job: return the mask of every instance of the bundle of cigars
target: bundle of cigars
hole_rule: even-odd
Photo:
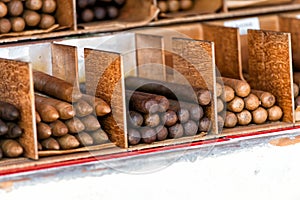
[[[0,33],[16,32],[20,32],[25,30],[36,29],[36,28],[41,29],[47,29],[54,25],[56,21],[54,14],[57,8],[57,4],[56,0],[2,0],[0,3]]]
[[[76,0],[77,10],[77,18],[79,22],[87,22],[98,21],[114,19],[118,17],[120,12],[120,9],[125,5],[126,1],[127,0]]]
[[[192,9],[194,4],[194,0],[158,0],[157,2],[157,6],[160,10],[160,12],[165,13],[172,13],[180,11],[186,11]]]
[[[1,101],[0,102],[0,159],[4,157],[9,158],[14,158],[22,156],[24,150],[20,143],[18,142],[18,138],[22,136],[23,132],[23,131],[18,124],[19,122],[20,117],[20,113],[18,109],[12,104],[7,102]]]
[[[160,141],[188,136],[194,136],[200,133],[207,133],[211,128],[211,118],[207,117],[205,113],[205,108],[211,104],[211,92],[206,89],[201,89],[199,87],[196,91],[197,102],[191,100],[192,95],[187,92],[186,86],[180,84],[148,79],[137,77],[128,77],[125,79],[126,95],[126,100],[128,103],[129,112],[128,110],[128,141],[130,145],[136,145],[141,143],[148,144],[152,143],[156,141]],[[175,94],[176,94],[184,98],[179,98]]]
[[[250,85],[245,81],[234,79],[222,77],[223,85],[224,83],[223,92],[223,96],[217,100],[226,103],[226,112],[224,122],[224,128],[232,128],[236,126],[243,126],[251,124],[262,124],[266,122],[272,122],[280,120],[282,118],[283,112],[281,108],[276,104],[276,99],[274,95],[269,92],[265,91],[251,89]]]
[[[101,128],[98,118],[106,115],[111,112],[111,109],[107,103],[100,98],[84,94],[75,86],[63,80],[40,71],[33,70],[33,75],[35,94],[36,120],[37,126],[37,135],[39,143],[39,150],[66,150],[81,147],[100,144],[108,142],[108,136]]]

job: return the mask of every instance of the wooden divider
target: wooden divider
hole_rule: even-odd
[[[112,109],[111,113],[101,119],[101,125],[104,131],[108,133],[111,141],[116,143],[117,146],[124,148],[128,148],[127,137],[127,123],[125,115],[125,95],[124,88],[123,71],[121,63],[121,55],[117,53],[107,52],[98,50],[88,49],[84,49],[85,66],[86,80],[86,90],[87,94],[97,97],[100,97],[110,105]]]
[[[205,40],[214,42],[215,46],[215,58],[216,66],[222,76],[232,78],[244,80],[242,69],[242,63],[241,50],[240,37],[239,32],[237,28],[224,27],[224,26],[208,24],[203,22],[202,26],[203,32],[203,39]]]
[[[293,69],[296,71],[300,71],[300,27],[300,19],[294,14],[289,14],[291,15],[284,14],[286,15],[280,15],[279,18],[280,30],[282,31],[291,33],[292,49],[292,53]]]
[[[78,81],[78,57],[77,48],[73,46],[63,45],[59,44],[51,43],[52,66],[52,74],[56,77],[64,80],[75,85],[76,86],[78,86],[79,82]]]
[[[293,85],[293,78],[291,60],[292,57],[291,52],[291,37],[290,33],[258,30],[248,30],[249,65],[249,83],[253,89],[258,89],[268,91],[274,94],[279,105],[283,110],[284,115],[282,120],[285,122],[295,123],[294,112]]]
[[[162,37],[160,36],[151,35],[145,34],[135,34],[136,50],[137,67],[138,66],[139,66],[137,69],[139,77],[151,79],[156,80],[161,80],[165,81],[166,79],[166,73],[163,67],[162,66],[164,62],[163,45]]]
[[[208,42],[197,40],[181,38],[173,38],[173,69],[177,71],[194,87],[204,88],[209,90],[212,94],[211,110],[212,130],[212,134],[218,134],[217,115],[216,104],[217,100],[216,93],[216,75],[215,66],[214,47],[212,42]],[[175,76],[174,78],[174,82],[180,83],[181,79],[181,75],[179,78]]]
[[[25,131],[19,139],[20,144],[24,147],[24,156],[33,159],[38,159],[37,141],[37,137],[35,121],[35,113],[33,85],[31,66],[29,63],[5,59],[0,59],[0,66],[1,70],[0,77],[0,100],[10,103],[16,106],[20,111],[20,119],[19,126]]]

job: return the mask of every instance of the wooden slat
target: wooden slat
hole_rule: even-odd
[[[160,80],[165,81],[166,79],[166,74],[164,66],[163,68],[164,60],[163,50],[162,37],[160,36],[151,35],[145,34],[135,34],[136,50],[137,65],[138,75],[139,77],[151,79],[156,80]]]
[[[63,26],[71,28],[73,30],[77,30],[77,19],[75,11],[76,11],[76,1],[74,0],[56,0],[57,2],[57,9],[55,15],[57,22],[61,25],[59,26]]]
[[[232,128],[224,128],[221,135],[224,136],[240,135],[252,133],[256,132],[257,133],[264,131],[278,130],[284,128],[293,127],[293,125],[292,123],[280,122],[270,122],[272,123],[267,123],[259,125],[253,124],[252,124],[245,126],[239,126]]]
[[[14,105],[19,109],[21,117],[20,119],[19,126],[23,129],[24,133],[22,135],[19,139],[20,144],[24,147],[24,156],[30,158],[34,159],[38,159],[37,145],[37,141],[35,121],[35,111],[33,89],[33,84],[31,67],[28,63],[4,59],[0,59],[0,66],[1,70],[0,77],[0,100],[10,103]]]
[[[294,115],[294,103],[292,85],[292,68],[291,61],[292,57],[291,52],[291,37],[289,33],[278,32],[258,30],[248,30],[249,63],[249,83],[253,89],[257,89],[270,92],[275,95],[278,104],[283,110],[283,122],[295,122]]]
[[[120,54],[96,50],[88,49],[84,49],[85,62],[86,84],[86,90],[87,94],[102,98],[105,101],[111,106],[112,112],[108,115],[104,117],[100,120],[101,125],[104,131],[108,133],[111,141],[116,143],[116,145],[121,147],[128,148],[127,137],[127,131],[124,105],[125,105],[125,94],[123,90],[124,86],[124,83],[121,66],[121,58]]]
[[[300,69],[300,27],[300,19],[298,19],[294,16],[295,17],[290,17],[280,16],[279,18],[280,30],[282,31],[291,33],[292,48],[293,68],[295,70],[299,71]]]
[[[51,45],[52,63],[52,75],[56,77],[64,80],[78,87],[78,61],[77,48],[73,46],[70,46],[52,43]]]
[[[216,100],[216,81],[214,49],[213,43],[204,41],[188,39],[177,38],[173,38],[173,66],[174,70],[180,73],[180,76],[174,76],[174,82],[180,83],[187,84],[186,80],[190,85],[195,87],[206,88],[212,92],[212,99],[211,108],[212,114],[211,118],[212,122],[212,133],[218,133],[217,121]]]
[[[202,24],[203,32],[203,39],[209,41],[215,42],[215,47],[216,67],[220,72],[222,76],[230,78],[241,79],[243,80],[241,57],[241,50],[240,37],[239,32],[237,28],[226,27],[204,23]]]

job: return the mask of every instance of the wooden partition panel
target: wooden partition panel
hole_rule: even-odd
[[[287,33],[270,31],[256,30],[248,30],[249,61],[249,83],[253,89],[268,91],[274,94],[279,105],[283,110],[284,115],[282,120],[285,122],[295,122],[294,115],[294,104],[292,84],[292,72],[291,57],[292,59],[291,50],[291,35]]]
[[[211,117],[214,135],[218,133],[217,121],[216,100],[216,78],[215,67],[214,48],[213,43],[197,40],[178,38],[173,38],[173,69],[179,72],[193,87],[204,88],[209,89],[212,93],[212,101],[210,107],[211,111]],[[183,78],[174,76],[174,82],[181,83],[182,79]]]
[[[51,45],[52,63],[52,74],[56,77],[65,80],[70,83],[74,84],[74,86],[78,86],[78,57],[77,48],[73,46],[64,45],[52,43]]]
[[[233,28],[215,25],[207,24],[202,24],[203,32],[203,39],[205,40],[214,42],[215,46],[215,52],[216,66],[222,75],[222,76],[232,78],[244,80],[243,79],[241,57],[241,50],[240,37],[239,32],[237,28]]]
[[[123,73],[121,63],[121,55],[117,53],[107,52],[98,50],[86,49],[84,50],[85,62],[86,84],[86,88],[87,94],[102,98],[105,101],[111,106],[112,112],[100,120],[103,130],[109,134],[111,141],[116,143],[116,145],[124,148],[128,148],[127,137],[127,131],[125,113],[125,98]]]
[[[38,159],[37,144],[36,126],[35,115],[34,96],[33,87],[32,72],[31,65],[28,63],[10,60],[4,59],[0,59],[0,66],[1,70],[0,77],[0,100],[10,103],[14,105],[19,109],[21,117],[20,119],[19,126],[23,129],[24,133],[22,135],[19,139],[20,144],[24,147],[24,156],[30,158],[34,159]]]
[[[156,80],[160,80],[165,81],[166,79],[166,74],[164,66],[163,68],[164,63],[163,44],[162,37],[160,36],[151,35],[143,34],[135,34],[136,48],[136,53],[138,77],[145,78]]]
[[[282,31],[291,33],[292,49],[293,67],[294,70],[296,71],[300,71],[300,18],[299,20],[296,16],[292,17],[284,16],[279,17],[280,29]]]

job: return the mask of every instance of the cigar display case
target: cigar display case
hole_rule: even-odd
[[[224,0],[215,0],[211,1],[205,0],[173,0],[169,1],[163,0],[149,0],[145,1],[139,0],[124,0],[120,1],[114,0],[94,0],[90,1],[86,0],[67,0],[63,1],[57,0],[47,0],[44,7],[30,7],[31,3],[24,3],[29,0],[12,1],[19,5],[18,9],[20,13],[14,15],[9,12],[10,5],[9,1],[3,1],[2,6],[4,15],[4,28],[0,33],[1,43],[30,40],[33,35],[37,39],[45,39],[88,34],[92,34],[101,32],[120,31],[134,28],[150,26],[157,26],[192,22],[210,20],[261,14],[296,10],[300,9],[300,5],[298,0],[290,0],[262,1],[258,0],[252,1],[246,1],[240,0],[236,1]],[[26,24],[24,20],[26,16],[33,17],[39,24]],[[42,6],[42,0],[39,0],[37,4]],[[45,24],[48,26],[41,25],[41,23]],[[17,29],[13,28],[17,25]],[[55,7],[55,10],[50,10]]]
[[[1,175],[48,168],[117,157],[128,156],[155,151],[163,152],[171,149],[184,148],[227,141],[231,139],[253,137],[297,129],[299,125],[299,94],[298,27],[300,6],[298,1],[248,1],[247,5],[239,1],[190,1],[184,3],[192,3],[190,9],[179,8],[172,11],[171,4],[163,13],[163,1],[125,1],[117,6],[119,13],[113,17],[86,19],[88,11],[92,6],[79,1],[57,1],[56,19],[59,25],[49,32],[35,33],[24,32],[2,35],[0,50],[0,65],[2,69],[0,76],[0,101],[11,104],[19,111],[18,118],[12,120],[23,133],[13,136],[12,122],[3,118],[6,125],[0,124],[0,145],[1,149],[0,170]],[[240,17],[247,14],[260,14],[256,16]],[[106,7],[116,5],[105,2]],[[99,0],[95,7],[102,7]],[[62,12],[69,7],[71,12]],[[0,116],[4,113],[8,111],[0,110]],[[37,38],[30,38],[34,33]],[[180,2],[174,0],[175,6]],[[124,32],[119,30],[131,29]],[[75,36],[70,38],[63,36]],[[139,29],[130,28],[143,27]]]

